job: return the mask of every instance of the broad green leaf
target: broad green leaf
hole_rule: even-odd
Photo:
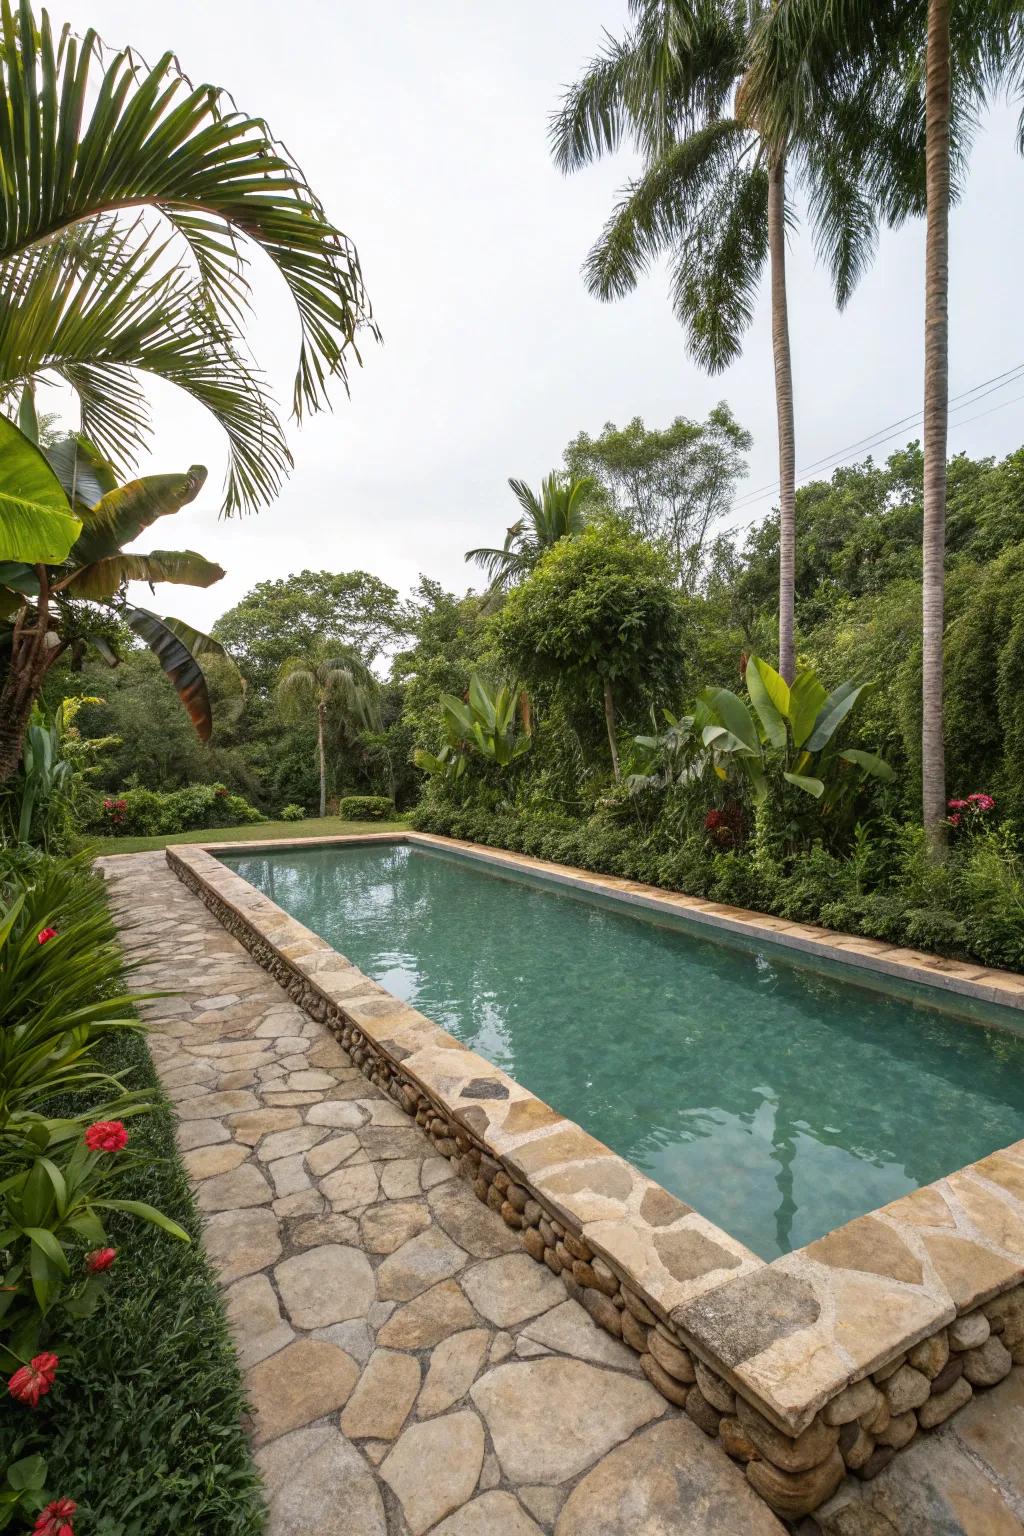
[[[807,742],[807,748],[811,751],[820,751],[829,741],[839,726],[852,710],[858,699],[871,685],[866,683],[857,685],[845,681],[827,698],[816,719],[812,733]]]
[[[751,782],[754,802],[757,807],[763,804],[768,794],[768,784],[760,760],[750,756],[744,756],[740,760]]]
[[[860,767],[868,774],[885,781],[891,781],[894,777],[894,772],[891,766],[881,757],[866,751],[855,749],[847,749],[838,753],[839,758]]]
[[[29,564],[62,564],[81,532],[81,523],[73,514],[63,489],[43,455],[9,420],[0,415],[0,561],[23,562]]]
[[[748,692],[770,742],[778,750],[784,750],[788,741],[786,721],[789,712],[790,690],[780,675],[765,662],[751,655],[746,668],[746,683]]]
[[[493,730],[496,724],[496,707],[487,690],[476,673],[472,673],[470,681],[469,690],[469,702],[472,709],[485,720],[488,726]],[[501,696],[499,692],[498,703],[500,704]]]
[[[37,1454],[22,1459],[9,1465],[6,1470],[7,1480],[11,1488],[20,1491],[42,1489],[45,1485],[47,1465],[43,1457]]]
[[[65,1179],[63,1174],[49,1158],[44,1157],[39,1160],[51,1182],[53,1188],[56,1201],[58,1215],[63,1216],[67,1206],[67,1188]]]
[[[154,551],[149,554],[119,554],[87,564],[73,574],[63,585],[72,596],[102,602],[115,596],[125,582],[144,581],[152,585],[163,582],[208,587],[224,577],[224,569],[193,551],[181,551]]]
[[[125,621],[146,643],[156,656],[175,688],[201,741],[208,741],[213,727],[212,713],[206,679],[199,664],[185,645],[156,615],[147,610],[133,608],[125,611]]]
[[[189,1235],[181,1226],[147,1203],[133,1200],[107,1200],[94,1201],[96,1206],[132,1214],[159,1227],[178,1239],[187,1243],[191,1242]]]
[[[33,387],[30,381],[24,385],[18,411],[18,426],[20,430],[34,445],[39,446],[39,428]]]
[[[827,697],[827,693],[813,670],[808,669],[798,674],[790,690],[790,722],[794,746],[799,749],[807,742],[819,713]]]
[[[69,1274],[69,1265],[67,1257],[61,1245],[52,1232],[45,1228],[31,1227],[25,1227],[24,1233],[34,1245],[41,1249],[51,1263],[64,1274]]]
[[[759,754],[760,746],[758,734],[755,723],[748,707],[737,695],[726,689],[713,689],[708,692],[707,701],[714,717],[745,745],[752,751]]]
[[[205,483],[207,472],[204,466],[194,465],[187,472],[142,477],[106,492],[84,521],[83,532],[73,552],[75,564],[82,566],[114,556],[160,517],[174,514],[197,497]]]
[[[111,466],[95,446],[80,434],[71,434],[44,448],[43,452],[58,478],[73,507],[92,511],[106,494],[117,490],[117,478]]]
[[[33,1242],[30,1248],[30,1273],[33,1290],[37,1304],[41,1312],[45,1312],[48,1306],[54,1279],[52,1272],[53,1268],[43,1248]]]
[[[29,596],[37,596],[40,589],[39,577],[34,567],[23,562],[13,561],[2,561],[0,565],[0,586],[5,586],[18,593]]]
[[[432,774],[442,775],[446,773],[448,768],[448,762],[434,755],[422,748],[418,748],[414,751],[413,758],[415,765],[425,772]]]
[[[785,772],[783,776],[786,781],[816,798],[820,798],[824,792],[824,783],[820,779],[789,772]]]

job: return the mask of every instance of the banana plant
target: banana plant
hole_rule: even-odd
[[[419,748],[414,754],[415,764],[429,774],[452,780],[462,778],[470,757],[475,756],[500,769],[508,766],[532,747],[532,724],[528,697],[520,685],[506,685],[493,689],[474,672],[464,701],[446,693],[440,697],[447,740],[436,755]]]
[[[109,666],[117,666],[116,636],[121,619],[150,646],[176,689],[201,740],[208,740],[212,730],[212,710],[200,656],[226,654],[218,642],[183,623],[126,603],[124,593],[130,581],[181,583],[205,587],[222,578],[224,569],[191,550],[154,550],[145,555],[124,549],[160,518],[177,512],[196,499],[206,480],[206,468],[197,464],[184,473],[146,476],[120,486],[110,465],[87,439],[74,433],[41,450],[8,421],[0,429],[14,433],[15,446],[31,450],[25,461],[37,477],[28,487],[38,502],[42,498],[41,485],[57,511],[53,486],[61,498],[74,536],[61,557],[66,528],[55,524],[53,549],[33,549],[34,561],[23,557],[0,561],[0,784],[15,774],[30,713],[50,667],[67,652],[76,667],[90,645]],[[18,420],[31,433],[34,419],[27,390]],[[25,528],[35,527],[30,514],[23,519]]]
[[[710,756],[715,773],[726,780],[732,767],[747,776],[756,806],[768,797],[770,777],[778,772],[784,781],[817,800],[831,804],[852,782],[859,785],[866,776],[891,781],[894,771],[875,753],[836,744],[835,735],[873,684],[846,681],[829,694],[812,668],[800,669],[791,686],[763,659],[750,655],[745,673],[749,703],[728,689],[710,688],[701,691],[692,722]]]

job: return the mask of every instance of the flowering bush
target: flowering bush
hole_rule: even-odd
[[[948,821],[952,828],[962,827],[966,831],[976,830],[981,824],[983,820],[995,807],[995,799],[987,792],[975,791],[964,799],[954,798],[947,801],[947,808],[949,812]]]
[[[704,827],[710,839],[719,849],[730,849],[737,847],[742,843],[745,823],[742,808],[737,802],[728,802],[722,809],[713,808],[708,811],[704,820]]]
[[[40,1152],[6,1180],[0,1200],[5,1231],[0,1288],[4,1303],[0,1318],[0,1366],[15,1371],[9,1383],[10,1394],[33,1407],[52,1385],[58,1355],[39,1349],[42,1342],[70,1320],[90,1313],[99,1301],[117,1253],[107,1242],[101,1216],[107,1211],[124,1211],[158,1226],[183,1241],[189,1240],[182,1228],[145,1202],[113,1198],[114,1185],[141,1160],[126,1153],[129,1135],[121,1120],[97,1120],[82,1131],[76,1121],[35,1121],[34,1140]],[[96,1246],[84,1257],[81,1252],[82,1238]]]
[[[128,802],[124,797],[114,798],[107,798],[103,799],[102,812],[102,819],[105,829],[114,832],[123,830],[127,818]]]
[[[140,788],[126,790],[121,796],[105,800],[98,830],[115,835],[145,836],[170,834],[192,830],[257,823],[267,819],[241,795],[233,794],[224,784],[193,784],[175,791],[161,792]]]

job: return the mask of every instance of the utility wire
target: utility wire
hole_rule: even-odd
[[[878,429],[873,433],[829,454],[797,471],[797,477],[801,479],[817,471],[839,467],[846,455],[858,449],[883,446],[909,425],[920,424],[924,413],[919,411]],[[986,396],[1019,381],[1024,375],[1024,362],[988,379],[952,398],[949,403],[950,408],[967,408]],[[742,494],[734,504],[734,510],[743,510],[778,492],[779,484],[777,480]],[[987,412],[952,423],[958,426],[991,413]],[[998,404],[993,410],[1001,408]]]

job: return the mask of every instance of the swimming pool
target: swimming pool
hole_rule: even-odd
[[[222,861],[374,978],[769,1261],[1024,1135],[1024,1037],[997,1026],[1011,1011],[861,973],[855,976],[771,945],[709,936],[706,930],[451,854],[398,843],[221,855]]]

